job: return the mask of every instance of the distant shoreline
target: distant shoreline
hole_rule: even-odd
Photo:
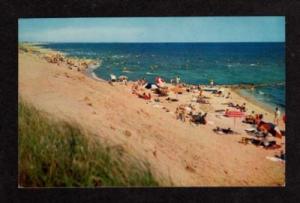
[[[262,108],[271,114],[273,114],[274,110],[271,106],[273,105],[266,102],[260,101],[251,96],[247,96],[240,92],[244,89],[249,89],[254,85],[254,87],[258,87],[270,85],[280,85],[283,83],[266,84],[246,84],[240,83],[242,84],[221,84],[215,85],[215,87],[220,88],[228,88],[239,96],[245,99],[251,103],[258,106]],[[89,64],[87,68],[83,71],[83,74],[97,81],[104,82],[109,82],[103,78],[100,77],[93,71],[101,67],[101,60],[97,65],[93,64]],[[24,43],[30,46],[35,47],[45,52],[49,51],[53,52],[62,53],[66,55],[66,58],[69,58],[68,53],[65,53],[57,50],[46,48],[41,47],[38,45],[48,44],[52,44],[48,42],[46,43]],[[189,85],[194,85],[209,86],[209,84],[186,84]],[[135,80],[130,80],[127,82],[135,82]],[[74,43],[72,42],[67,42],[70,43]],[[55,42],[53,43],[57,43],[59,42]],[[63,43],[65,42],[61,42],[59,43]],[[258,42],[254,42],[252,43],[256,43]],[[283,109],[281,108],[281,110],[285,110]],[[91,61],[93,61],[92,58]],[[167,44],[169,43],[164,43]]]

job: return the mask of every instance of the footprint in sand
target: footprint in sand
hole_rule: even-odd
[[[185,169],[190,172],[195,173],[196,171],[195,167],[196,169],[197,167],[198,166],[191,164],[193,163],[188,163],[185,159]]]
[[[187,171],[194,173],[197,172],[195,170],[191,165],[187,164],[185,168]]]

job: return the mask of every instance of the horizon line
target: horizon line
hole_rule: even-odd
[[[285,43],[285,41],[209,41],[203,42],[205,41],[197,42],[106,42],[86,41],[88,42],[82,41],[73,41],[75,42],[69,41],[64,41],[66,42],[60,41],[18,41],[18,43]]]

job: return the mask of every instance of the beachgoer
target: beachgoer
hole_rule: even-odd
[[[227,97],[226,95],[226,99],[229,99],[230,98],[231,92],[228,92]]]
[[[243,105],[239,107],[239,108],[241,112],[246,112],[246,103],[243,103]]]
[[[144,97],[144,99],[149,100],[151,100],[151,94],[149,92],[147,96],[146,94]]]
[[[199,95],[199,97],[203,97],[202,96],[203,91],[200,86],[199,92],[200,90]]]
[[[282,134],[278,127],[278,126],[275,125],[271,123],[267,123],[263,121],[262,122],[262,117],[261,114],[257,120],[257,129],[258,131],[262,131],[264,134],[268,134],[269,133],[275,137],[281,138],[282,136]]]
[[[159,87],[163,87],[164,86],[164,82],[162,78],[161,77],[157,77],[156,80],[156,85]]]
[[[141,81],[142,85],[148,84],[147,83],[147,81],[144,77]]]
[[[180,106],[176,108],[176,113],[175,111],[176,117],[176,118],[184,122],[185,122],[185,109]]]
[[[277,125],[279,125],[280,113],[279,108],[277,107],[275,108],[274,117],[274,123]]]
[[[110,74],[111,82],[116,82],[117,78],[116,79],[116,75],[112,74]]]
[[[216,93],[219,98],[222,94],[222,91],[218,90]]]
[[[210,82],[210,86],[213,87],[214,85],[214,81],[212,79]]]
[[[177,86],[180,82],[180,80],[179,76],[176,76],[175,81]]]

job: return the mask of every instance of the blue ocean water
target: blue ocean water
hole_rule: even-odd
[[[156,76],[160,76],[168,81],[178,75],[182,81],[191,84],[208,84],[212,78],[216,84],[266,84],[267,86],[257,88],[253,91],[247,92],[260,101],[273,105],[279,106],[285,108],[285,43],[48,43],[41,46],[64,52],[72,56],[83,58],[102,59],[101,67],[95,70],[96,75],[105,79],[109,79],[109,74],[113,73],[117,75],[126,75],[130,80],[134,80],[145,77],[148,81],[153,81]]]

